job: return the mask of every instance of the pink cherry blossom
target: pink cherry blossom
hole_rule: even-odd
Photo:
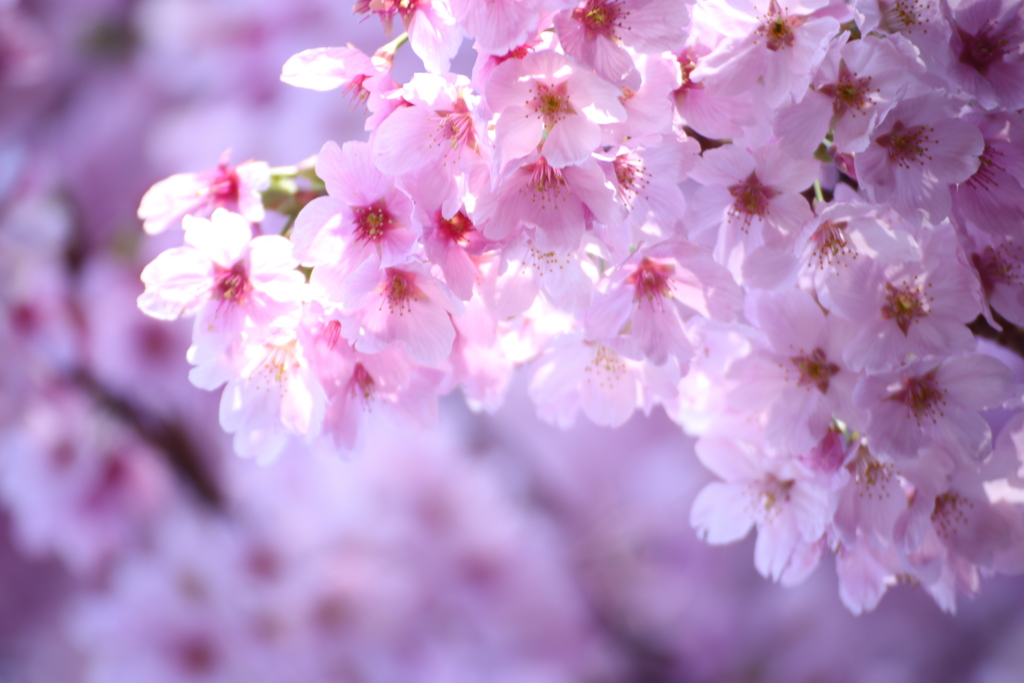
[[[891,369],[903,363],[911,356],[925,358],[972,350],[975,345],[974,337],[965,326],[981,312],[972,273],[950,227],[925,232],[922,260],[897,263],[884,267],[875,262],[863,262],[845,269],[828,281],[827,301],[834,313],[857,323],[857,330],[843,354],[844,361],[855,371],[879,372]]]
[[[185,217],[185,246],[165,251],[143,270],[142,278],[147,290],[139,296],[138,305],[143,312],[158,319],[173,320],[183,316],[196,315],[195,334],[198,339],[221,338],[228,342],[246,326],[265,326],[278,317],[297,312],[299,303],[306,295],[303,275],[296,270],[298,263],[292,258],[292,243],[279,236],[252,236],[251,226],[243,217],[218,208],[211,219]]]
[[[233,434],[234,451],[239,455],[265,463],[277,457],[287,444],[290,437],[298,437],[308,443],[320,435],[327,401],[325,392],[309,366],[306,351],[291,329],[272,330],[264,339],[246,341],[236,357],[238,371],[227,383],[222,393],[220,407],[220,422],[225,431]]]
[[[894,530],[899,517],[907,508],[908,500],[895,464],[889,459],[875,454],[866,445],[858,444],[844,466],[849,478],[839,493],[839,499],[833,522],[836,533],[844,546],[860,556],[856,562],[872,565],[886,556],[891,547]]]
[[[342,321],[334,316],[313,322],[311,318],[301,332],[311,369],[325,393],[326,403],[324,410],[323,438],[330,440],[332,449],[356,449],[365,439],[364,426],[370,413],[383,410],[387,416],[421,426],[429,426],[437,420],[437,398],[435,389],[442,376],[438,371],[418,366],[402,348],[385,349],[374,354],[362,354],[342,337]]]
[[[334,142],[326,143],[317,159],[316,171],[327,187],[328,196],[317,198],[305,206],[298,215],[291,235],[296,257],[304,265],[316,267],[321,277],[328,269],[340,280],[366,260],[377,257],[386,267],[402,262],[410,255],[417,236],[413,216],[413,204],[407,195],[396,187],[393,178],[380,172],[373,164],[371,147],[366,143],[351,141],[340,147]]]
[[[241,215],[251,222],[257,223],[263,220],[265,215],[261,194],[270,185],[270,168],[265,162],[251,161],[231,166],[226,152],[216,168],[196,174],[177,174],[154,185],[143,197],[138,210],[138,216],[144,223],[145,230],[150,234],[157,234],[176,224],[183,216],[190,215],[202,218],[209,218],[217,208],[224,208]]]
[[[481,225],[487,239],[502,241],[515,236],[523,225],[535,228],[538,247],[572,251],[579,246],[589,220],[596,220],[607,225],[617,224],[624,219],[625,209],[616,200],[616,189],[594,159],[579,165],[556,168],[543,157],[534,157],[510,173],[496,190],[481,197],[472,218],[477,225]]]
[[[502,317],[511,317],[521,314],[530,307],[539,293],[543,292],[547,300],[559,310],[576,313],[581,312],[589,306],[592,293],[594,276],[592,270],[583,268],[588,260],[586,254],[579,250],[567,251],[557,248],[541,247],[537,238],[528,231],[521,234],[503,249],[501,267],[491,270],[492,280],[484,284],[493,298],[502,302],[495,306],[495,312]]]
[[[899,212],[910,220],[920,221],[922,215],[935,225],[949,216],[951,206],[950,185],[965,181],[977,172],[985,145],[981,131],[969,122],[952,117],[944,98],[936,95],[905,99],[895,107],[877,128],[871,144],[857,156],[855,161],[858,180],[864,185],[870,198],[877,202],[888,202]]]
[[[821,0],[781,4],[775,0],[732,0],[723,3],[698,1],[694,14],[694,29],[726,36],[711,53],[701,59],[690,76],[692,80],[713,85],[727,95],[733,95],[748,89],[760,79],[765,87],[764,97],[769,107],[778,107],[791,93],[797,101],[803,96],[815,70],[823,59],[830,40],[839,33],[839,22],[831,16],[815,15],[814,11],[828,4]]]
[[[862,377],[853,395],[855,404],[871,413],[866,430],[868,441],[874,451],[892,458],[913,458],[922,447],[930,445],[975,461],[981,461],[992,452],[992,430],[977,411],[999,406],[1012,397],[1012,375],[1007,367],[994,358],[981,355],[954,356],[940,364],[920,362],[913,363],[896,372]]]
[[[789,453],[802,454],[814,448],[828,433],[834,417],[848,424],[858,424],[862,419],[850,403],[850,397],[858,377],[843,364],[842,353],[853,333],[852,325],[834,316],[825,316],[816,302],[808,294],[798,291],[788,291],[775,295],[752,293],[747,299],[747,318],[768,336],[768,344],[757,345],[753,354],[733,364],[728,376],[737,383],[731,395],[734,406],[743,411],[762,411],[766,412],[765,441],[774,447]]]
[[[616,270],[605,292],[600,295],[586,317],[586,328],[591,335],[611,337],[625,329],[646,357],[655,364],[662,365],[670,355],[684,365],[694,352],[683,327],[684,314],[694,314],[726,321],[731,320],[741,305],[741,293],[729,273],[711,260],[710,254],[683,241],[666,241],[638,251]]]
[[[671,0],[583,0],[573,9],[564,11],[556,15],[554,22],[560,41],[565,53],[593,69],[599,75],[613,82],[621,82],[635,67],[630,54],[624,47],[631,47],[642,53],[656,53],[678,48],[684,38],[683,28],[687,18],[687,4]]]
[[[754,444],[722,437],[704,437],[697,444],[697,454],[703,464],[725,481],[710,483],[701,490],[693,504],[689,521],[700,536],[712,544],[728,543],[744,538],[756,524],[758,534],[755,550],[755,566],[763,576],[779,581],[792,569],[799,556],[822,537],[835,504],[834,495],[797,461],[764,457]]]
[[[495,131],[497,157],[500,166],[529,155],[539,148],[551,166],[558,168],[583,163],[596,150],[601,141],[601,125],[625,121],[626,113],[619,99],[621,92],[617,87],[577,66],[569,59],[551,50],[529,53],[522,60],[509,60],[497,66],[488,78],[485,92],[487,105],[498,115]]]
[[[620,426],[628,420],[638,407],[671,396],[679,376],[678,366],[667,364],[660,369],[648,368],[628,351],[625,344],[585,340],[581,335],[568,335],[551,344],[534,365],[530,380],[530,392],[542,419],[563,426],[571,425],[580,409],[595,424],[613,427]],[[655,395],[645,399],[643,394],[649,392]]]
[[[784,150],[795,156],[811,155],[830,130],[834,131],[833,141],[839,152],[862,152],[869,144],[869,135],[874,127],[914,83],[908,75],[923,72],[923,65],[915,61],[910,45],[895,38],[881,39],[869,36],[859,40],[847,42],[845,32],[833,43],[812,81],[812,87],[800,101],[780,109],[774,121],[774,129]]]
[[[688,198],[686,224],[689,234],[698,240],[701,233],[711,230],[715,237],[715,259],[727,264],[736,276],[736,269],[743,270],[736,260],[762,244],[779,251],[795,237],[800,228],[813,217],[808,201],[798,193],[813,184],[817,163],[810,159],[791,160],[773,143],[752,150],[729,145],[706,151],[689,176],[703,187]]]
[[[409,179],[401,185],[420,204],[439,204],[445,216],[450,218],[461,206],[466,192],[476,192],[488,179],[489,146],[478,115],[479,97],[471,93],[466,77],[444,77],[418,74],[401,90],[402,100],[412,106],[400,106],[381,123],[375,133],[372,145],[374,163],[384,174],[398,176],[409,174]],[[420,154],[409,154],[410,149],[422,150]]]
[[[955,612],[957,591],[973,596],[980,588],[980,572],[996,566],[999,556],[1009,552],[1012,537],[1012,517],[1018,512],[1006,509],[1006,504],[993,505],[988,499],[977,473],[962,469],[954,472],[947,481],[939,480],[920,487],[908,509],[899,518],[895,532],[896,547],[944,611]]]
[[[976,228],[993,234],[1013,235],[1019,234],[1020,226],[1024,221],[1024,122],[1017,113],[1000,113],[982,116],[975,115],[964,118],[980,127],[984,138],[984,147],[976,172],[953,189],[953,217],[960,225],[968,221]]]
[[[345,337],[353,342],[357,350],[364,353],[376,353],[394,344],[401,344],[413,359],[428,366],[438,366],[450,355],[456,333],[449,315],[460,313],[463,304],[452,295],[446,286],[431,275],[423,264],[414,261],[391,267],[385,267],[376,259],[369,259],[349,276],[345,293],[344,310],[353,316],[353,321],[342,326]]]
[[[656,238],[666,238],[674,235],[677,224],[685,212],[686,204],[679,185],[698,160],[699,145],[690,138],[677,139],[656,137],[636,140],[608,151],[619,199],[629,212],[628,221],[618,225],[605,226],[606,234],[602,236],[603,241],[619,254],[625,255],[631,245],[651,239],[651,232],[658,231]]]
[[[1012,0],[954,0],[953,4],[944,1],[941,5],[945,17],[952,27],[949,42],[949,66],[947,72],[949,79],[988,110],[1000,105],[1011,111],[1024,105],[1024,62],[1021,57],[1021,31],[1024,25],[1021,15],[1021,2]]]

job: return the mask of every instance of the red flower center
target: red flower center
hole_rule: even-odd
[[[215,265],[215,284],[213,290],[213,297],[226,304],[233,305],[241,305],[245,303],[252,287],[248,279],[244,264],[240,261],[228,269]]]
[[[907,284],[895,286],[886,282],[886,299],[882,311],[882,318],[894,320],[901,331],[906,335],[909,331],[911,324],[916,321],[927,316],[926,298],[919,287]]]
[[[937,385],[936,378],[937,370],[933,370],[920,377],[905,378],[901,388],[890,396],[888,400],[903,404],[914,417],[920,426],[922,418],[929,419],[936,424],[938,419],[943,416],[942,408],[945,404],[944,396],[947,392]]]
[[[814,386],[823,394],[827,393],[831,377],[840,371],[840,367],[834,363],[829,362],[823,350],[817,347],[809,354],[790,358],[791,363],[796,366],[800,373],[800,378],[797,386]]]
[[[395,222],[388,210],[385,201],[382,199],[369,206],[361,207],[354,207],[352,211],[355,218],[356,238],[365,242],[379,243],[384,237],[387,231],[393,227]]]

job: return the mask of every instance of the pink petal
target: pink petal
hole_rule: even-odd
[[[310,267],[337,262],[340,258],[346,243],[346,237],[351,233],[351,224],[344,219],[350,216],[347,205],[329,196],[315,198],[300,211],[293,226],[291,237],[295,258],[303,265]]]
[[[423,107],[413,106],[398,108],[380,124],[373,138],[373,158],[378,168],[384,173],[392,175],[400,175],[419,168],[438,156],[438,145],[446,143],[431,136],[438,131],[439,121],[430,109]],[[410,154],[413,149],[423,151],[418,154]]]
[[[589,158],[601,141],[601,133],[598,125],[581,116],[570,116],[554,125],[544,141],[542,151],[551,166],[558,168],[566,166],[579,164]]]
[[[537,115],[524,107],[518,106],[505,109],[497,121],[495,131],[497,152],[502,164],[521,158],[535,151],[543,138],[544,128],[543,120]]]
[[[795,157],[808,157],[814,152],[824,139],[828,131],[833,112],[831,99],[814,90],[808,92],[800,102],[781,109],[774,119],[773,126],[775,134],[779,139],[781,148],[789,155]]]
[[[755,520],[749,512],[749,500],[744,487],[718,482],[712,482],[703,488],[695,500],[690,515],[690,522],[701,539],[710,544],[723,544],[732,543],[743,538],[750,532]]]
[[[252,228],[250,223],[240,215],[232,213],[224,209],[217,209],[210,220],[187,216],[182,220],[185,231],[185,242],[199,250],[220,266],[229,268],[239,260],[252,237]]]
[[[212,259],[192,247],[180,247],[164,251],[143,270],[141,277],[147,290],[138,297],[138,306],[146,315],[163,320],[173,320],[193,312],[209,298],[213,283],[214,269]]]

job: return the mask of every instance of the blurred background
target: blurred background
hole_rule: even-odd
[[[235,161],[259,158],[280,166],[315,155],[325,140],[365,139],[363,110],[352,111],[344,95],[291,89],[278,81],[282,63],[304,48],[353,44],[370,53],[387,39],[378,24],[353,17],[349,0],[0,0],[0,681],[23,683],[295,682],[498,683],[733,681],[1020,682],[1024,675],[1024,581],[994,577],[954,616],[943,614],[919,587],[897,585],[874,613],[854,618],[840,604],[830,559],[804,585],[787,589],[765,581],[753,570],[753,539],[725,549],[701,544],[687,522],[694,495],[710,478],[693,455],[692,442],[660,412],[611,431],[582,423],[565,433],[538,422],[520,377],[497,414],[472,414],[457,395],[444,400],[440,430],[412,434],[381,422],[361,456],[345,460],[292,451],[268,468],[236,459],[217,422],[218,398],[187,383],[190,323],[164,324],[142,317],[135,305],[141,268],[178,236],[144,237],[135,211],[146,188],[171,174],[212,168],[226,149]],[[395,77],[408,76],[416,64],[398,62]]]

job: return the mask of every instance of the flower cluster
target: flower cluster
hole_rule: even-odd
[[[194,316],[189,378],[202,389],[221,388],[220,419],[238,454],[268,463],[291,444],[326,453],[358,449],[371,413],[418,426],[436,421],[438,397],[459,388],[473,409],[500,407],[515,368],[528,365],[530,394],[542,419],[568,427],[581,411],[596,424],[615,427],[659,404],[698,441],[697,456],[721,481],[708,485],[695,500],[690,522],[711,544],[737,541],[757,526],[756,567],[765,576],[790,584],[806,578],[826,551],[835,554],[842,600],[854,612],[871,609],[896,582],[920,583],[944,609],[954,610],[957,591],[976,593],[981,573],[1024,571],[1024,519],[1021,515],[1021,386],[984,335],[1003,340],[1024,320],[1024,158],[1022,2],[1002,1],[678,0],[419,0],[356,3],[356,10],[408,31],[370,56],[351,46],[307,49],[284,64],[283,81],[319,91],[342,89],[367,110],[367,141],[326,142],[314,161],[277,169],[254,161],[171,178],[152,187],[138,212],[149,232],[181,229],[185,245],[163,251],[144,271],[140,309],[158,319]],[[406,41],[426,68],[401,84],[392,70]],[[475,64],[458,53],[466,38],[474,41]]]

